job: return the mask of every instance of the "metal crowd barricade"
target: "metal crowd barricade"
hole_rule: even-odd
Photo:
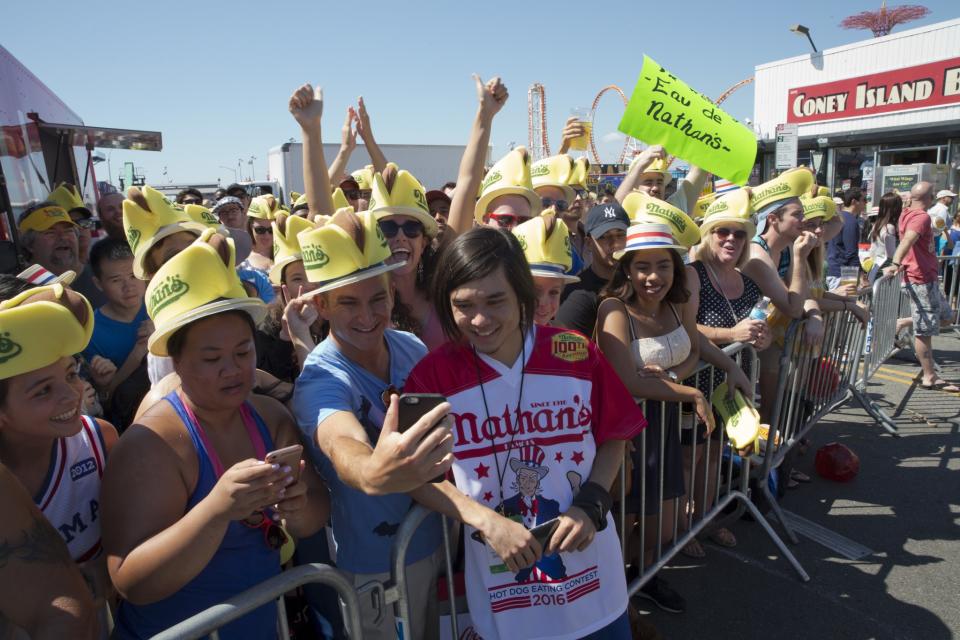
[[[851,388],[852,395],[858,402],[885,430],[894,435],[898,435],[896,424],[867,394],[866,390],[870,379],[898,348],[896,341],[898,320],[905,315],[909,317],[909,301],[901,290],[899,276],[886,275],[876,279],[871,290],[870,305],[869,343],[865,347],[862,367]]]
[[[782,465],[790,452],[821,418],[849,399],[860,371],[865,334],[864,325],[848,310],[824,314],[824,334],[820,342],[805,344],[804,337],[806,321],[793,321],[788,329],[779,361],[778,382],[768,438],[757,473],[759,488],[771,505],[774,513],[793,543],[797,543],[798,539],[766,482],[772,472]]]
[[[940,278],[946,300],[952,311],[952,330],[956,335],[960,336],[960,255],[955,256],[939,256],[940,268]]]
[[[152,640],[191,640],[208,637],[212,640],[219,640],[218,629],[272,601],[276,601],[278,626],[277,637],[286,640],[290,636],[283,595],[296,588],[309,583],[322,583],[334,588],[340,597],[346,631],[350,638],[362,638],[358,593],[354,589],[352,581],[340,571],[324,564],[306,564],[287,570],[225,601],[200,612],[155,636]]]

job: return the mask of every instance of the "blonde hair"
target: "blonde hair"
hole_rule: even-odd
[[[704,234],[700,243],[695,249],[695,254],[698,261],[705,262],[711,262],[717,259],[710,246],[710,242],[713,235],[713,227]],[[751,238],[746,237],[739,257],[734,267],[740,270],[749,260]]]

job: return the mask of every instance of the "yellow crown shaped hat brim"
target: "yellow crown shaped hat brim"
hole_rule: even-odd
[[[293,262],[302,260],[301,249],[298,239],[299,234],[313,229],[315,225],[305,218],[298,216],[280,217],[272,223],[274,243],[274,262],[269,271],[269,279],[273,285],[278,286],[282,283],[283,268]]]
[[[324,225],[298,235],[304,267],[308,280],[321,286],[305,295],[314,295],[361,281],[402,267],[405,261],[388,265],[384,263],[392,254],[387,241],[379,227],[374,212],[367,211],[356,214],[361,226],[364,247],[358,247],[353,237],[334,221],[337,215]]]
[[[772,180],[753,188],[752,193],[752,205],[755,211],[761,215],[769,213],[770,209],[780,203],[793,198],[798,198],[809,192],[814,183],[814,176],[810,171],[804,168],[798,167],[785,172]]]
[[[574,169],[569,181],[569,186],[586,190],[587,190],[590,164],[589,160],[585,157],[579,157],[574,162]]]
[[[337,187],[332,194],[333,206],[334,210],[331,214],[343,208],[351,206],[344,193],[340,187]]]
[[[700,230],[694,222],[685,212],[663,200],[650,196],[644,192],[634,191],[625,198],[622,204],[624,209],[630,217],[632,223],[641,222],[654,222],[667,224],[678,242],[688,248],[699,243],[701,235]]]
[[[576,195],[574,190],[569,184],[575,173],[575,165],[573,160],[565,154],[561,154],[543,159],[532,164],[530,170],[532,184],[535,191],[539,187],[550,186],[560,188],[564,193],[564,198],[568,203],[573,201]]]
[[[475,218],[479,224],[483,224],[483,220],[492,201],[498,197],[506,195],[520,195],[527,199],[531,208],[531,217],[538,216],[542,209],[542,205],[539,197],[533,189],[530,173],[529,157],[525,147],[520,146],[514,149],[499,160],[485,176],[480,188],[479,197],[475,206]]]
[[[153,355],[166,356],[168,338],[179,329],[194,321],[228,311],[239,310],[248,313],[257,324],[266,315],[266,305],[258,298],[249,297],[235,270],[235,253],[233,241],[215,233],[213,229],[207,229],[194,243],[172,258],[159,269],[148,285],[146,292],[147,311],[156,326],[148,341],[148,348]],[[228,256],[226,260],[217,249],[225,245]]]
[[[350,175],[357,183],[361,190],[372,190],[374,178],[373,177],[374,173],[372,165],[368,165],[361,169],[355,171]]]
[[[76,226],[72,219],[64,208],[58,205],[51,205],[39,208],[33,211],[19,222],[18,227],[19,232],[32,231],[42,232],[47,230],[59,223],[67,223],[71,225]]]
[[[700,222],[705,216],[708,208],[718,197],[716,193],[710,193],[700,197],[695,204],[692,214],[693,219],[697,222]]]
[[[566,273],[573,266],[572,249],[566,224],[556,219],[554,209],[550,208],[540,215],[515,227],[512,231],[517,238],[529,263],[532,275],[561,279],[567,282],[578,282],[580,278]],[[547,236],[547,228],[553,221],[553,231]]]
[[[220,220],[207,208],[201,205],[193,204],[188,204],[184,206],[184,211],[190,219],[196,222],[212,228],[218,228],[222,226]]]
[[[756,226],[754,220],[754,212],[749,191],[745,189],[738,189],[727,193],[717,199],[707,207],[704,218],[700,225],[701,236],[706,237],[713,228],[725,223],[733,223],[743,225],[749,238],[753,238],[756,232]]]
[[[137,202],[128,197],[123,202],[123,224],[128,243],[134,255],[133,271],[138,279],[148,279],[145,266],[146,258],[152,248],[164,239],[183,230],[198,237],[208,226],[193,220],[185,211],[174,206],[158,191],[148,186],[144,186],[139,190],[148,207],[144,208]]]
[[[89,218],[93,214],[84,203],[80,194],[76,186],[71,184],[63,183],[50,193],[47,199],[52,202],[63,208],[68,212],[76,209],[80,209],[84,211]]]
[[[68,290],[60,283],[30,289],[0,304],[0,379],[6,379],[46,367],[65,357],[80,353],[88,344],[93,331],[94,315],[89,303],[81,294]]]
[[[274,196],[267,194],[253,198],[247,212],[248,217],[266,220],[273,220],[275,216],[279,211],[279,206]]]
[[[831,197],[827,195],[819,195],[812,198],[800,198],[803,207],[805,220],[817,218],[823,218],[824,222],[828,222],[836,216],[836,205]]]
[[[388,191],[385,181],[380,173],[373,174],[373,186],[368,207],[375,215],[378,220],[389,216],[398,215],[411,217],[419,221],[423,226],[427,237],[432,238],[438,234],[438,224],[430,214],[423,185],[411,174],[404,170],[399,170],[392,186],[392,190]]]

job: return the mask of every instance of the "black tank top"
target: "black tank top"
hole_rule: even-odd
[[[696,261],[691,264],[697,272],[700,284],[700,299],[696,323],[712,327],[723,328],[733,328],[737,323],[748,316],[752,308],[762,296],[761,292],[757,284],[749,277],[741,273],[740,275],[743,281],[743,294],[738,298],[729,300],[729,306],[722,292],[718,291],[710,280],[706,265],[700,261]],[[734,313],[736,317],[731,314],[731,306]]]

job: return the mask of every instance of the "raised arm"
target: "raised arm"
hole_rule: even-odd
[[[366,109],[364,100],[361,95],[358,99],[358,113],[357,130],[363,141],[368,154],[370,156],[375,172],[381,172],[386,168],[387,160],[381,149],[375,139],[371,128],[369,115]]]
[[[452,239],[456,236],[469,230],[473,226],[476,197],[484,174],[484,165],[489,144],[493,119],[503,106],[508,98],[508,92],[498,76],[484,83],[474,74],[477,96],[479,104],[467,145],[462,158],[456,183],[457,187],[454,193],[447,222],[447,228],[444,234]]]
[[[582,122],[575,116],[570,116],[566,122],[562,134],[562,142],[559,150],[559,154],[565,154],[571,147],[572,141],[585,134],[585,129]]]
[[[330,180],[323,152],[321,130],[321,119],[323,108],[322,90],[319,86],[315,89],[309,84],[305,84],[295,91],[289,101],[289,110],[301,127],[303,139],[304,184],[310,213],[332,215],[333,205]]]
[[[761,291],[781,312],[794,319],[800,318],[804,311],[804,303],[810,297],[809,280],[806,265],[806,258],[816,245],[816,237],[808,232],[803,232],[797,239],[792,246],[783,250],[793,251],[792,257],[789,288],[783,284],[768,253],[757,245],[751,244],[749,248],[751,252],[750,258],[741,270],[756,282]]]
[[[328,173],[331,184],[337,184],[340,178],[346,171],[349,159],[356,146],[356,140],[358,129],[353,125],[357,117],[353,107],[348,107],[344,124],[342,128],[342,136],[341,145],[337,155],[330,165]]]
[[[643,150],[639,155],[637,160],[633,163],[628,173],[616,191],[615,197],[618,202],[622,202],[627,196],[637,188],[646,169],[657,159],[661,159],[666,158],[666,151],[661,145],[652,145]]]

